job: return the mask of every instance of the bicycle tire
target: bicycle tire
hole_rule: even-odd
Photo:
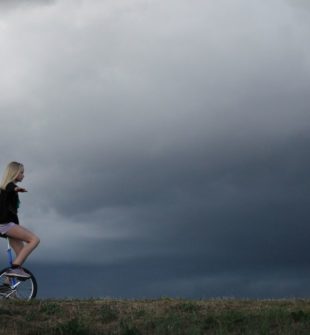
[[[10,268],[5,268],[0,271],[0,299],[5,299],[24,300],[28,301],[35,298],[37,294],[38,287],[36,279],[32,273],[28,269],[24,268],[22,269],[31,276],[27,278],[8,277],[3,274]]]

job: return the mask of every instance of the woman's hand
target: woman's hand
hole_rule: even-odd
[[[16,192],[23,192],[21,193],[25,192],[28,192],[25,188],[17,187],[15,189]]]

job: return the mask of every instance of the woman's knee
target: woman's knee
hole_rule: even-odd
[[[34,234],[33,233],[29,241],[29,242],[33,247],[37,247],[40,242],[40,241],[39,237]]]
[[[38,246],[40,242],[40,238],[39,237],[35,235],[35,245]]]

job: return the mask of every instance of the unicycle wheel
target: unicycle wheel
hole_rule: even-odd
[[[0,299],[5,299],[26,300],[30,300],[35,298],[37,293],[37,282],[34,276],[30,271],[25,268],[22,269],[31,276],[28,278],[9,277],[4,274],[10,268],[6,268],[0,271]]]

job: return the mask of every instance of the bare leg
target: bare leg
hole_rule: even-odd
[[[13,263],[16,265],[22,265],[31,252],[36,248],[40,241],[38,237],[34,234],[25,228],[18,225],[16,225],[10,229],[6,234],[10,237],[10,241],[12,241],[13,240],[13,248],[15,252],[15,247],[16,249],[16,257]],[[23,241],[27,243],[23,245],[19,242],[23,242]],[[17,240],[15,243],[14,240]]]
[[[9,238],[9,240],[10,244],[14,251],[16,256],[18,256],[20,252],[24,246],[24,242],[23,241],[12,238]]]

